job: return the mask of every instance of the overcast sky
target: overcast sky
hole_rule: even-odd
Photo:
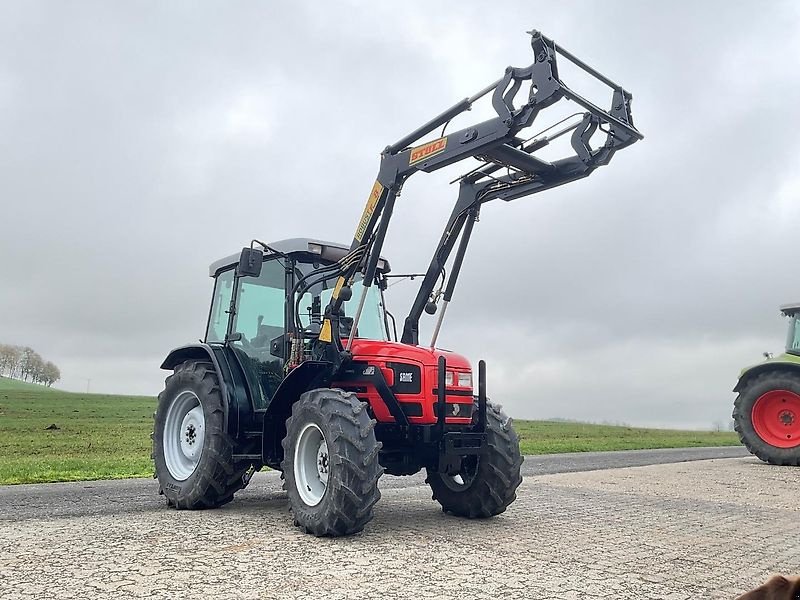
[[[157,368],[170,348],[203,336],[211,290],[207,264],[257,238],[319,237],[349,242],[376,174],[379,151],[442,110],[501,76],[506,65],[527,66],[532,57],[526,29],[537,28],[633,92],[635,121],[646,137],[583,181],[507,204],[499,201],[484,207],[439,343],[489,365],[489,394],[520,419],[558,417],[649,425],[706,427],[729,420],[737,373],[767,350],[781,350],[785,325],[776,307],[800,298],[800,279],[793,254],[800,214],[800,2],[422,2],[21,2],[0,3],[0,343],[28,344],[61,367],[63,389],[119,393],[157,394],[166,374]],[[467,168],[457,165],[434,175],[418,174],[404,187],[384,250],[396,272],[424,270],[458,191],[446,183]],[[414,288],[411,282],[392,287],[394,313],[402,313]],[[458,123],[485,116],[478,110]]]

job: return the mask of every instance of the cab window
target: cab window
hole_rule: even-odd
[[[206,334],[206,342],[222,342],[226,336],[228,321],[228,312],[230,304],[233,286],[234,276],[234,270],[229,270],[219,274],[216,278],[212,302]]]

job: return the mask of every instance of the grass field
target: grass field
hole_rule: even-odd
[[[0,378],[0,484],[29,483],[152,476],[153,469],[150,458],[150,436],[155,398],[69,393]],[[633,449],[732,445],[739,443],[736,434],[726,432],[673,431],[564,422],[515,420],[515,427],[520,435],[522,451],[526,454]],[[59,429],[47,430],[52,423]]]
[[[153,470],[150,458],[150,436],[155,399],[148,397],[133,397],[92,394],[69,393],[0,378],[0,484],[140,477],[152,475]],[[46,430],[53,423],[58,429]]]

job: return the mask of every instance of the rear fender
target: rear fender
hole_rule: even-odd
[[[736,385],[733,389],[734,392],[739,392],[743,389],[756,377],[767,372],[783,372],[800,373],[800,363],[791,361],[775,360],[770,360],[749,368],[743,371]]]
[[[224,425],[227,432],[236,437],[253,418],[253,414],[247,388],[240,370],[233,357],[229,355],[229,349],[222,345],[211,345],[203,343],[197,343],[180,347],[171,351],[160,367],[166,370],[172,370],[179,364],[189,360],[208,360],[213,364],[219,381],[225,411],[224,418]]]

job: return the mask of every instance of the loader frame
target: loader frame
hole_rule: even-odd
[[[535,62],[524,68],[508,67],[501,78],[443,112],[382,151],[378,174],[350,246],[350,253],[354,260],[338,274],[334,292],[326,308],[314,358],[330,363],[329,376],[331,380],[351,358],[350,349],[368,288],[372,283],[395,203],[405,181],[416,172],[432,172],[467,158],[475,158],[485,164],[460,177],[458,199],[435,251],[410,311],[404,322],[401,342],[419,345],[419,320],[422,313],[440,298],[433,290],[456,243],[460,242],[446,286],[441,295],[443,302],[431,342],[434,347],[447,306],[451,299],[474,224],[478,218],[481,205],[493,199],[512,200],[559,186],[587,176],[600,166],[608,164],[615,152],[643,138],[634,125],[631,110],[632,94],[538,32],[530,31]],[[559,78],[557,61],[560,56],[612,89],[611,107],[606,111],[570,89]],[[516,135],[533,124],[540,112],[562,99],[571,100],[585,110],[579,120],[549,135],[527,140]],[[416,146],[412,145],[470,108],[474,103],[489,94],[497,116]],[[363,273],[365,288],[360,299],[349,338],[341,340],[339,322],[341,305],[349,299],[349,293],[342,294],[359,272]],[[546,161],[533,155],[556,138],[570,132],[573,154],[555,161]],[[525,103],[516,108],[514,100],[524,82],[530,82],[530,92]],[[591,147],[590,140],[598,129],[606,133],[605,143],[596,149]],[[501,168],[508,171],[503,175],[495,175]]]

